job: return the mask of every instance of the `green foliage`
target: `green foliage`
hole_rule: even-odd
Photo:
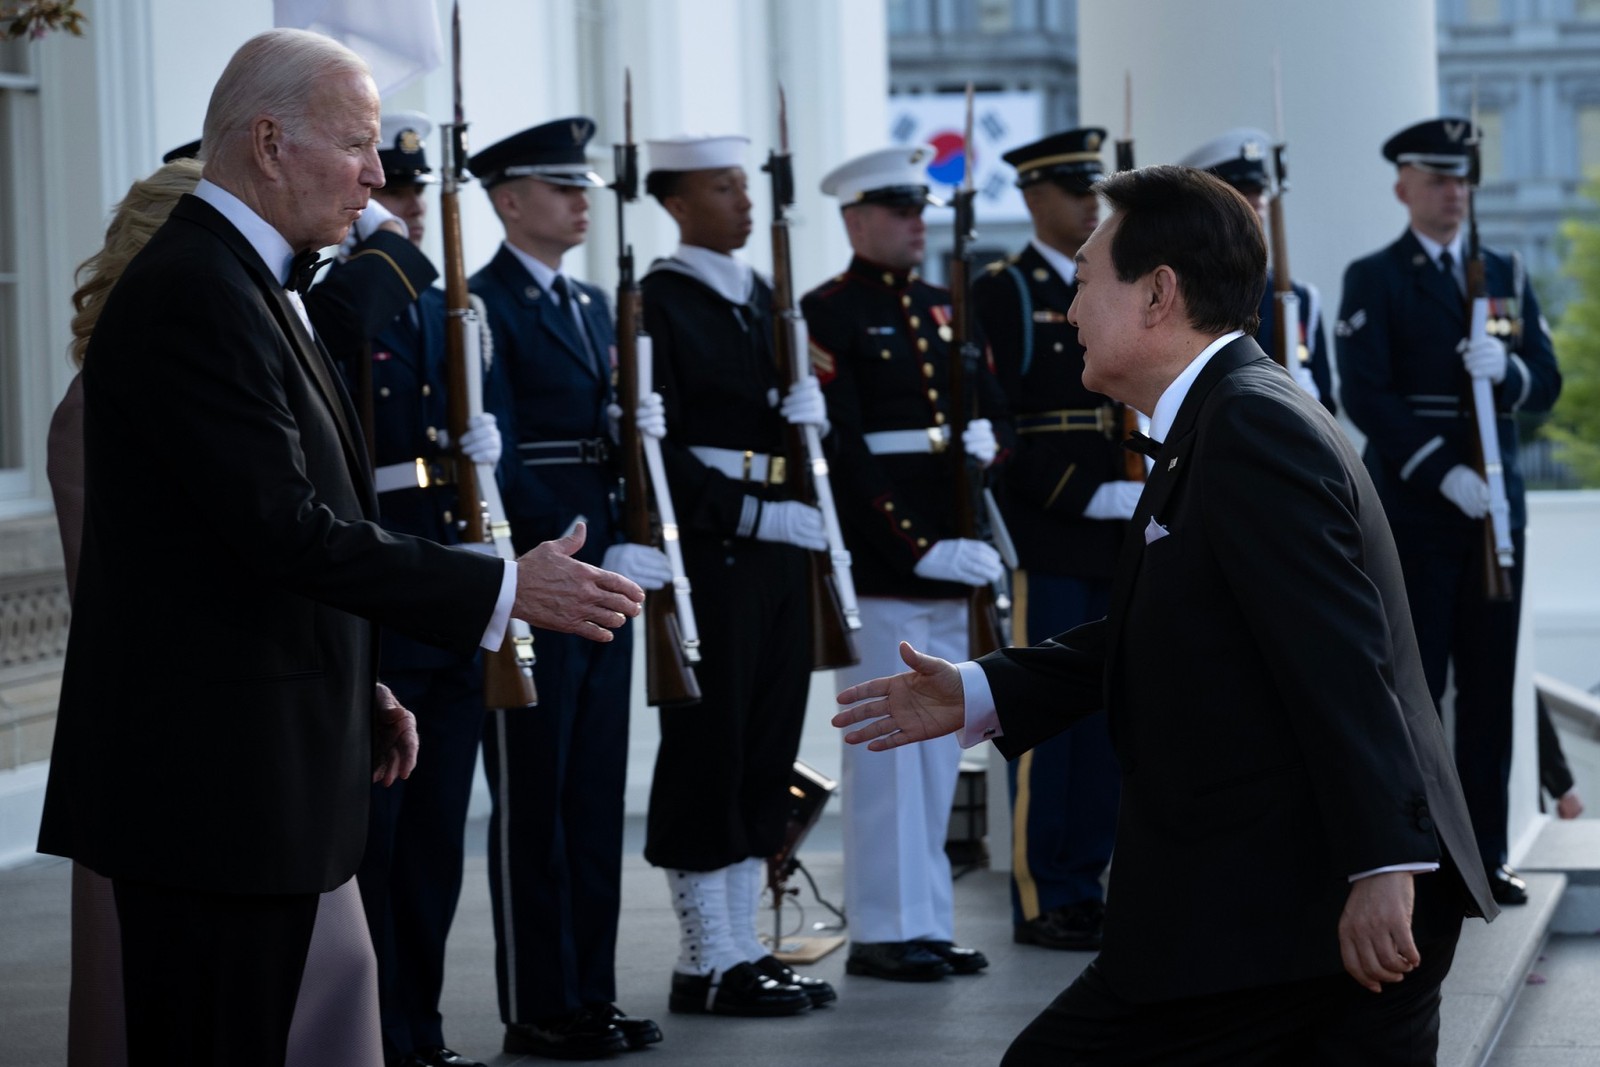
[[[1584,487],[1600,487],[1600,216],[1593,215],[1564,221],[1561,233],[1570,244],[1562,270],[1574,285],[1573,296],[1553,337],[1563,377],[1563,390],[1546,433],[1559,443],[1559,458],[1575,472]],[[1600,206],[1600,175],[1585,188],[1585,196]]]

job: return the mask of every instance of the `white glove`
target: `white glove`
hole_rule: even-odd
[[[1309,364],[1297,361],[1292,371],[1294,379],[1298,386],[1313,399],[1320,402],[1321,394]]]
[[[974,459],[982,466],[986,467],[992,463],[998,452],[998,445],[990,420],[983,418],[970,420],[963,434],[963,445],[968,456]]]
[[[1098,487],[1085,507],[1083,513],[1085,518],[1100,520],[1124,520],[1131,519],[1145,484],[1138,481],[1121,480],[1103,483]]]
[[[1463,339],[1457,346],[1457,350],[1462,356],[1463,365],[1468,374],[1474,378],[1485,377],[1495,384],[1500,384],[1505,378],[1508,358],[1505,346],[1494,338],[1486,337],[1480,340]]]
[[[663,398],[658,392],[651,392],[641,398],[635,413],[636,426],[642,434],[660,440],[666,437],[666,420]]]
[[[495,417],[492,413],[482,412],[469,418],[467,428],[459,442],[460,452],[473,464],[493,466],[498,463],[502,450],[502,441]]]
[[[658,590],[666,587],[673,581],[673,575],[669,559],[662,551],[651,546],[628,542],[611,545],[607,550],[602,561],[602,569],[620,574],[647,590]]]
[[[779,412],[789,423],[797,425],[811,425],[817,427],[821,436],[827,436],[830,426],[826,411],[826,406],[819,383],[814,376],[808,375],[789,389],[782,399]]]
[[[787,544],[814,551],[823,551],[828,548],[822,515],[816,507],[797,501],[769,501],[763,503],[754,537],[759,540]]]
[[[1004,566],[999,553],[987,543],[975,540],[954,538],[937,541],[918,562],[914,568],[914,574],[924,579],[949,581],[974,586],[985,585],[1001,577],[1004,572]]]
[[[1488,487],[1482,476],[1464,465],[1455,465],[1444,475],[1438,490],[1470,519],[1481,519],[1488,514],[1490,501]]]
[[[369,198],[368,204],[348,231],[340,245],[337,258],[342,261],[349,258],[357,244],[367,239],[386,223],[392,222],[401,235],[409,238],[409,228],[405,222],[386,208],[375,198]]]

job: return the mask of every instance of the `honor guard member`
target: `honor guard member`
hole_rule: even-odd
[[[1272,145],[1269,136],[1259,129],[1243,127],[1227,131],[1190,153],[1181,164],[1210,172],[1234,187],[1255,210],[1265,229],[1268,225],[1268,192],[1271,183],[1266,164]],[[1296,381],[1307,393],[1320,401],[1333,414],[1337,413],[1322,314],[1321,292],[1313,285],[1294,280],[1293,288],[1298,300],[1299,313],[1298,350],[1287,363]],[[1273,275],[1269,266],[1260,309],[1261,322],[1254,336],[1265,352],[1273,354],[1276,348],[1276,304]]]
[[[464,857],[464,828],[484,718],[481,656],[455,654],[385,630],[380,644],[380,675],[417,720],[419,740],[429,751],[408,779],[372,789],[367,849],[357,874],[376,956],[385,1061],[403,1067],[466,1067],[476,1064],[445,1047],[439,1008],[446,942],[459,897]],[[330,346],[360,411],[372,450],[381,525],[446,544],[460,543],[453,469],[456,455],[445,432],[447,396],[443,292],[430,286],[438,272],[419,250],[425,224],[427,187],[435,181],[424,148],[433,123],[419,112],[401,111],[381,115],[379,156],[386,176],[340,251],[341,260],[309,295],[308,305],[337,299],[369,311],[367,336]],[[461,443],[473,462],[496,463],[502,447],[495,417],[484,413]]]
[[[947,387],[951,349],[950,292],[918,278],[925,245],[924,207],[931,202],[924,169],[934,150],[918,144],[876,150],[837,166],[820,184],[823,194],[837,197],[854,256],[845,272],[803,297],[813,368],[823,388],[833,432],[833,487],[860,600],[859,664],[838,671],[841,686],[896,671],[901,639],[957,660],[967,657],[967,593],[1003,575],[999,554],[987,543],[957,537],[948,447],[962,447],[986,466],[997,452],[989,420],[971,420],[962,443],[949,442]],[[841,786],[846,904],[851,940],[846,973],[913,982],[976,972],[988,964],[981,953],[953,945],[952,873],[944,846],[960,763],[960,746],[950,737],[885,753],[843,745]]]
[[[771,955],[757,937],[757,903],[765,878],[765,861],[783,845],[789,809],[788,781],[799,744],[811,667],[807,552],[826,549],[822,517],[812,504],[787,499],[783,462],[786,421],[827,427],[820,389],[789,389],[774,364],[772,288],[733,253],[747,243],[752,227],[742,136],[685,136],[648,142],[647,190],[677,222],[681,242],[671,256],[654,262],[642,282],[644,324],[653,341],[653,380],[666,409],[665,465],[681,531],[684,565],[694,590],[703,659],[695,668],[703,697],[697,706],[660,712],[661,743],[652,780],[645,857],[663,870],[680,927],[680,953],[671,978],[670,1011],[756,1016],[791,1015],[836,998],[828,983],[798,976]]]
[[[974,308],[1016,431],[1015,445],[1002,456],[993,483],[1021,565],[1013,577],[1014,644],[1033,644],[1105,614],[1119,545],[1141,490],[1142,460],[1122,448],[1131,411],[1082,385],[1084,351],[1066,314],[1077,293],[1075,254],[1098,223],[1099,205],[1093,186],[1104,174],[1100,155],[1106,131],[1093,127],[1064,131],[1006,153],[1032,220],[1034,237],[1019,254],[991,265],[973,286]],[[1112,852],[1120,782],[1103,715],[1093,715],[1007,764],[1012,803],[1012,907],[1014,941],[1054,949],[1091,951],[1100,949],[1104,874]]]
[[[489,851],[500,1009],[505,1028],[504,1052],[572,1059],[597,1058],[662,1039],[654,1021],[626,1016],[615,1005],[615,952],[619,912],[631,663],[631,634],[620,631],[609,645],[535,630],[537,708],[492,711],[485,733],[485,764],[493,799]],[[563,255],[584,242],[588,227],[588,189],[603,185],[584,154],[596,126],[586,117],[552,121],[515,134],[479,152],[469,161],[504,228],[504,242],[492,260],[470,279],[470,290],[485,302],[496,354],[494,371],[510,398],[513,451],[504,467],[505,505],[518,551],[587,523],[587,540],[578,558],[626,574],[646,588],[660,588],[671,576],[666,558],[654,548],[623,542],[617,500],[619,472],[614,459],[613,318],[604,292],[562,272]]]
[[[1399,168],[1394,193],[1409,213],[1409,226],[1393,244],[1349,265],[1335,340],[1346,413],[1367,438],[1364,456],[1394,531],[1425,671],[1435,702],[1442,700],[1449,665],[1455,667],[1455,758],[1494,898],[1503,905],[1526,902],[1525,885],[1507,865],[1507,792],[1512,740],[1512,709],[1523,569],[1526,508],[1515,415],[1548,412],[1559,395],[1561,380],[1549,334],[1519,256],[1483,250],[1489,315],[1487,339],[1470,343],[1465,286],[1470,121],[1441,117],[1397,132],[1383,147],[1383,156]],[[1471,465],[1477,428],[1468,415],[1469,374],[1485,374],[1491,380],[1516,559],[1509,603],[1486,598],[1483,524],[1490,502],[1485,480]]]

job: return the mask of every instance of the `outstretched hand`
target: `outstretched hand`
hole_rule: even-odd
[[[387,686],[377,683],[372,733],[373,749],[373,782],[389,788],[396,780],[408,778],[416,764],[419,747],[419,738],[414,717],[394,696]]]
[[[868,750],[882,751],[959,731],[965,720],[964,688],[957,668],[951,662],[918,652],[908,642],[900,642],[900,656],[911,670],[895,676],[877,678],[851,687],[838,694],[839,704],[855,705],[837,713],[831,721],[837,728],[865,722],[864,726],[843,736],[849,744],[867,743]]]
[[[645,594],[638,585],[624,576],[592,566],[574,558],[585,542],[587,528],[580,521],[567,536],[540,544],[517,559],[517,591],[511,614],[536,627],[576,635],[601,643],[612,641],[614,631],[639,613]]]
[[[1346,970],[1360,985],[1374,993],[1381,992],[1383,983],[1399,982],[1422,962],[1411,928],[1414,900],[1413,875],[1408,871],[1380,873],[1353,882],[1338,927],[1341,955]]]

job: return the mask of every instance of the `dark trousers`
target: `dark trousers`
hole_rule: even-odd
[[[113,884],[121,930],[123,979],[129,1067],[170,1067],[174,1064],[226,1067],[285,1067],[288,1036],[318,906],[319,894],[261,895],[203,892],[114,878]]]
[[[703,695],[697,706],[661,710],[661,739],[651,788],[645,857],[654,866],[699,871],[716,870],[748,858],[771,856],[782,844],[789,811],[789,778],[799,745],[811,670],[806,556],[799,548],[744,539],[701,539],[684,542],[686,569],[691,580],[704,657],[695,670]]]
[[[1016,1038],[1001,1062],[1003,1067],[1069,1067],[1083,1065],[1171,1067],[1270,1067],[1431,1067],[1436,1058],[1439,1027],[1440,987],[1453,959],[1459,927],[1458,918],[1450,931],[1418,946],[1423,960],[1419,968],[1377,995],[1364,990],[1344,973],[1294,983],[1149,1004],[1132,1003],[1112,990],[1094,963]]]
[[[1013,921],[1018,923],[1059,907],[1104,898],[1100,879],[1112,856],[1121,778],[1110,741],[1106,715],[1097,712],[1006,764],[1012,805],[1012,869],[1011,894]],[[1014,645],[1034,644],[1106,614],[1111,582],[1021,570],[1014,581],[1017,626],[1012,637]]]
[[[537,707],[491,712],[484,731],[484,760],[493,800],[488,849],[501,1020],[509,1024],[551,1020],[615,1000],[615,950],[619,912],[628,728],[632,627],[625,627],[606,645],[544,630],[535,631]]]
[[[1512,578],[1513,598],[1510,602],[1490,602],[1484,597],[1482,536],[1477,524],[1450,531],[1395,529],[1419,649],[1430,690],[1437,705],[1444,698],[1449,666],[1454,665],[1456,689],[1454,755],[1484,867],[1495,867],[1507,859],[1508,788],[1512,743],[1512,712],[1525,545],[1523,531],[1513,531],[1516,560]]]
[[[400,702],[417,716],[419,760],[411,776],[388,787],[372,787],[368,843],[357,877],[378,963],[380,1003],[385,1054],[391,1062],[415,1050],[444,1046],[439,1004],[443,980],[445,946],[458,902],[464,861],[464,829],[484,717],[481,662],[475,658],[434,670],[386,670],[384,680]]]

